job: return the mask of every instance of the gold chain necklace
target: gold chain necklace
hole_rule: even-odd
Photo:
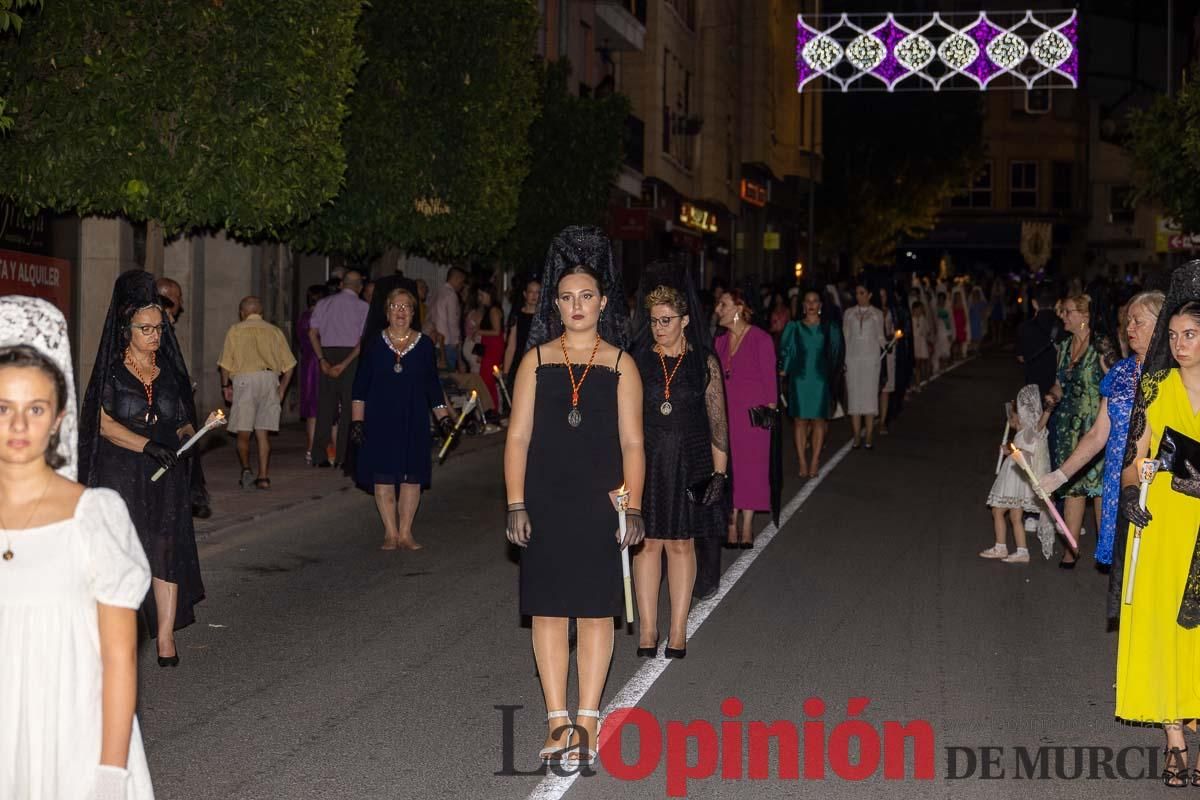
[[[26,518],[25,523],[20,530],[28,529],[30,523],[37,511],[48,490],[53,474],[52,472],[51,476],[47,478],[42,492],[28,517]],[[6,549],[3,553],[2,557],[4,561],[10,561],[14,558],[14,554],[11,548],[11,538],[6,538]],[[0,516],[0,528],[3,528],[7,533],[11,533],[11,530]]]

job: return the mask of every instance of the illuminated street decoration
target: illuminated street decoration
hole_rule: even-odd
[[[1047,11],[909,14],[870,14],[798,15],[797,20],[797,91],[910,90],[1074,88],[1078,87],[1078,24],[1075,10]]]

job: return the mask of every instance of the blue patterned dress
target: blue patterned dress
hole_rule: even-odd
[[[1117,362],[1100,382],[1100,395],[1107,399],[1107,411],[1110,423],[1110,432],[1106,444],[1104,466],[1101,522],[1095,557],[1099,563],[1112,564],[1113,547],[1118,511],[1121,475],[1131,413],[1135,398],[1140,366],[1132,356]]]

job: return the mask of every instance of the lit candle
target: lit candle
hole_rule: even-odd
[[[188,450],[198,442],[200,438],[208,432],[216,427],[226,424],[227,421],[222,411],[218,409],[209,415],[204,426],[186,441],[179,449],[176,454],[177,458],[181,456]],[[151,481],[155,482],[161,478],[166,472],[166,468],[161,467],[151,476]]]
[[[443,462],[451,444],[458,434],[467,416],[476,406],[478,399],[477,392],[472,390],[469,400],[463,408],[457,421],[451,432],[446,438],[440,451],[438,456],[439,464]]]
[[[493,365],[492,370],[494,376],[500,388],[507,406],[511,411],[512,405],[511,397],[507,388],[506,383],[498,366]]]
[[[1011,443],[1009,445],[1013,458],[1025,473],[1034,491],[1046,506],[1061,533],[1062,533],[1074,551],[1078,548],[1076,541],[1057,509],[1049,495],[1041,488],[1038,477],[1034,473],[1020,449]]]
[[[1006,402],[1004,406],[1005,425],[1001,445],[1001,451],[997,459],[995,470],[995,474],[998,475],[1003,461],[1003,449],[1008,443],[1008,438],[1010,431],[1010,412],[1009,414],[1010,405]]]
[[[609,493],[610,498],[618,514],[619,530],[621,539],[620,552],[621,556],[626,618],[627,624],[632,624],[634,620],[633,613],[633,602],[629,553],[628,549],[625,545],[627,526],[626,513],[628,508],[630,494],[623,483],[620,488]]]
[[[1140,461],[1140,481],[1139,506],[1144,511],[1146,506],[1149,487],[1161,465],[1161,461],[1146,458]],[[1142,527],[1135,527],[1130,559],[1130,564],[1123,603],[1127,605],[1132,603],[1133,591],[1142,532]]]

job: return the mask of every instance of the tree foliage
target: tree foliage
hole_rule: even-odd
[[[340,129],[352,80],[362,55],[353,38],[362,0],[54,0],[26,23],[19,41],[10,38],[0,46],[0,96],[7,97],[14,123],[8,137],[0,142],[0,190],[28,209],[44,207],[84,214],[120,213],[135,221],[155,221],[169,234],[197,227],[219,227],[241,235],[255,235],[311,214],[339,190],[345,164]]]
[[[1200,77],[1193,77],[1175,98],[1159,97],[1148,109],[1131,114],[1129,144],[1138,167],[1137,181],[1141,192],[1162,204],[1168,215],[1181,223],[1185,232],[1200,232]]]
[[[474,0],[470,3],[441,0],[396,0],[371,4],[364,12],[358,32],[367,60],[358,78],[344,135],[348,161],[346,186],[332,204],[292,233],[293,242],[308,249],[359,256],[375,255],[392,246],[446,260],[489,251],[514,223],[519,189],[528,167],[527,131],[535,112],[535,79],[530,59],[537,16],[531,0]]]
[[[612,184],[620,168],[625,121],[630,109],[629,100],[620,94],[596,98],[573,95],[567,90],[571,67],[565,59],[541,68],[539,91],[539,114],[528,131],[531,154],[530,170],[521,185],[516,223],[499,247],[502,258],[522,271],[541,265],[548,245],[555,234],[568,225],[593,224],[600,222],[612,191]]]
[[[848,257],[853,266],[890,263],[900,236],[921,238],[933,228],[948,198],[960,193],[980,166],[982,118],[978,98],[972,95],[906,94],[830,94],[825,95],[825,146],[822,184],[819,191],[820,228],[823,249]]]

